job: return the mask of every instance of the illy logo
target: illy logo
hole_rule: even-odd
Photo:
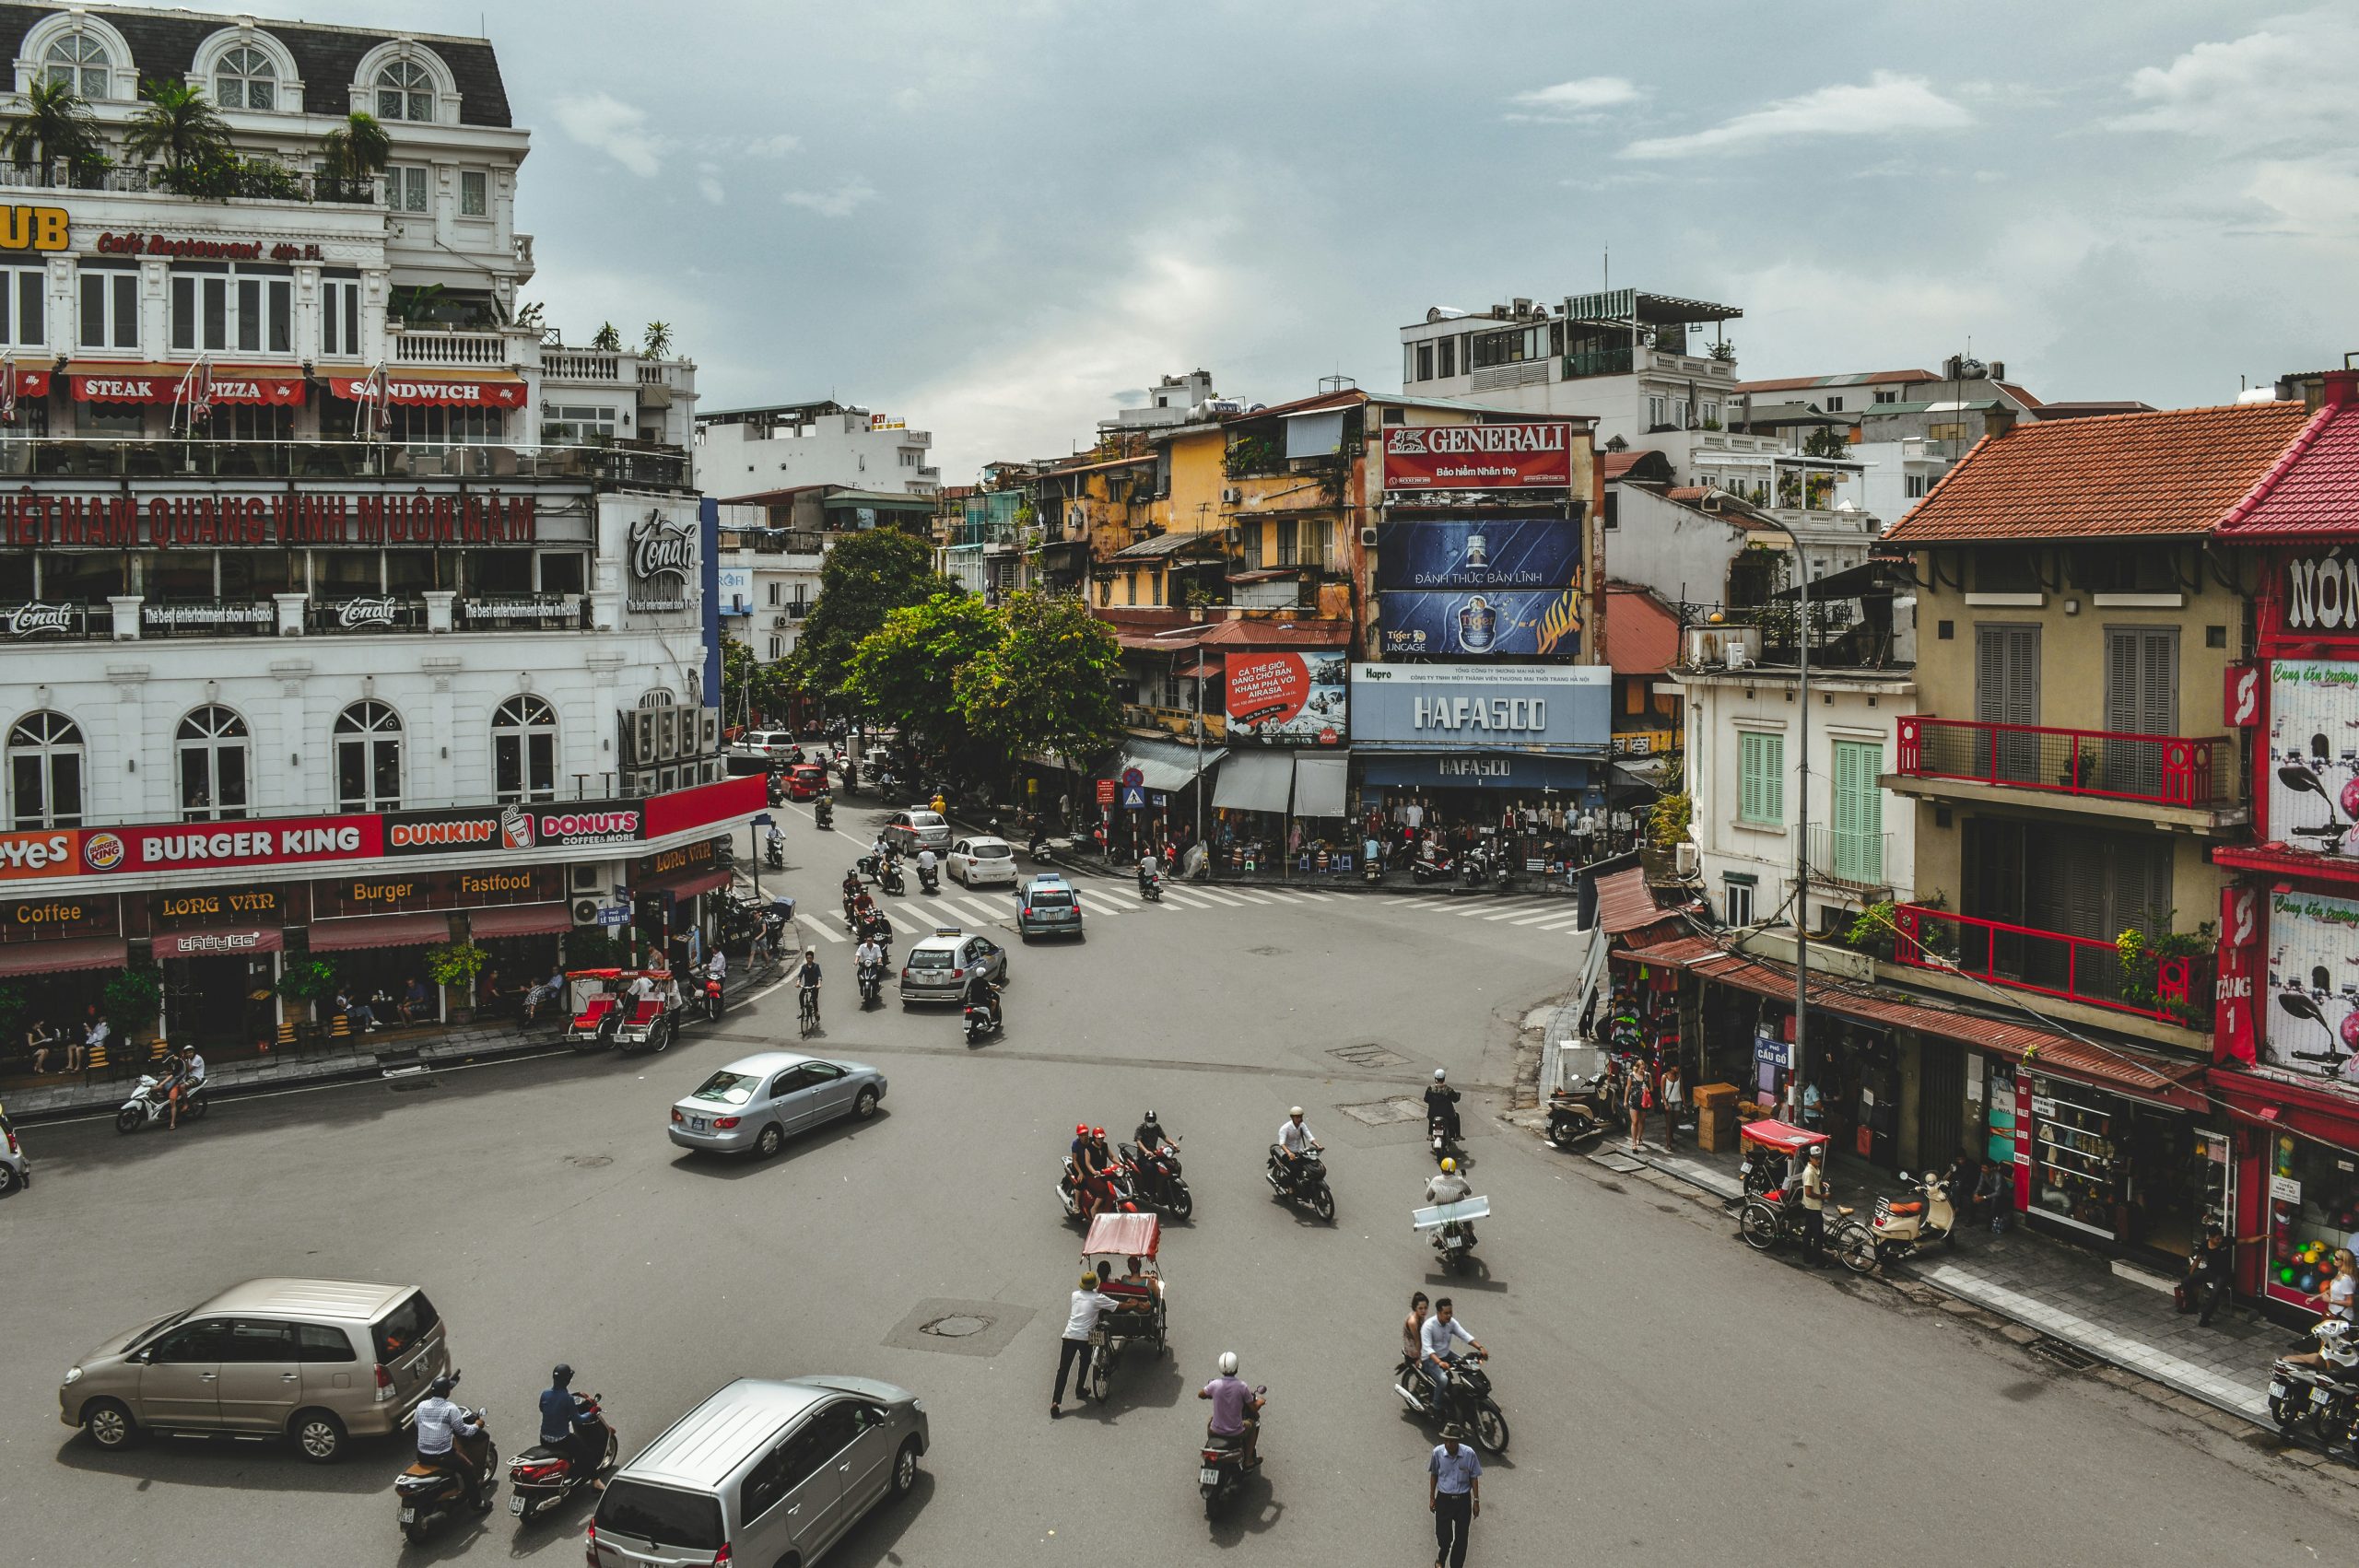
[[[338,626],[344,629],[393,626],[395,618],[396,601],[389,596],[350,600],[341,604],[338,609]]]
[[[658,510],[651,510],[632,527],[628,539],[632,576],[643,581],[669,576],[685,583],[697,566],[697,545],[694,523],[670,521]]]
[[[71,609],[68,605],[30,603],[19,606],[8,614],[6,624],[9,636],[18,638],[48,634],[65,634],[71,631]]]

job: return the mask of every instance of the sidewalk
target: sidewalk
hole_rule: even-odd
[[[2208,1328],[2177,1313],[2168,1287],[2146,1282],[2156,1276],[2030,1231],[2019,1223],[2001,1236],[1983,1227],[1962,1232],[1955,1250],[1939,1250],[1899,1267],[1897,1279],[1916,1279],[2001,1316],[2274,1432],[2266,1410],[2270,1364],[2289,1340],[2287,1331],[2238,1305],[2223,1309]],[[1624,1175],[1641,1164],[1732,1202],[1743,1196],[1736,1153],[1707,1153],[1688,1145],[1674,1153],[1649,1141],[1633,1157],[1615,1140],[1587,1157]],[[1847,1155],[1836,1157],[1837,1197],[1866,1212],[1879,1191],[1898,1191],[1889,1175]]]

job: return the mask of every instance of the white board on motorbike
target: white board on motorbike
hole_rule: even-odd
[[[1471,1196],[1466,1199],[1451,1203],[1412,1210],[1413,1229],[1420,1231],[1438,1228],[1452,1223],[1466,1223],[1487,1217],[1492,1211],[1486,1196]]]

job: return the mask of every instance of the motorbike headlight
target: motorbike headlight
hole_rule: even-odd
[[[80,1380],[83,1375],[83,1370],[78,1364],[71,1367],[63,1381],[65,1386],[71,1386]]]

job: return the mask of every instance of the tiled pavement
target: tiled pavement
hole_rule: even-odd
[[[2289,1332],[2240,1305],[2224,1309],[2208,1328],[2177,1312],[2167,1284],[2142,1271],[2118,1271],[2108,1258],[2028,1230],[2019,1223],[2001,1236],[1981,1226],[1961,1233],[1958,1248],[1900,1266],[1901,1272],[2060,1341],[2272,1430],[2265,1410],[2271,1362],[2289,1341]],[[1641,1144],[1637,1162],[1729,1200],[1742,1195],[1736,1155],[1705,1153],[1688,1145],[1672,1153],[1651,1142]],[[1877,1191],[1898,1191],[1890,1176],[1847,1156],[1837,1156],[1834,1174],[1839,1198],[1856,1197],[1864,1210]],[[1625,1171],[1630,1157],[1619,1141],[1604,1145],[1590,1158]]]

